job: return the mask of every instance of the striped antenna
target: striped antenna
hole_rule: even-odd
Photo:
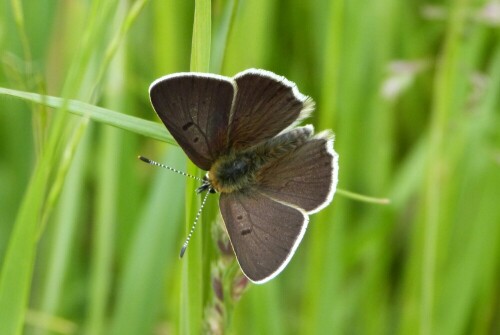
[[[142,156],[138,156],[139,159],[144,162],[148,163],[148,164],[164,168],[182,175],[195,179],[199,181],[204,182],[204,180],[200,178],[189,174],[171,167],[165,165],[152,160],[148,158]]]
[[[211,193],[211,188],[209,188],[202,202],[201,206],[196,215],[194,222],[188,235],[181,249],[180,254],[180,258],[182,258],[186,250],[191,237],[195,229],[197,223],[199,219],[201,213],[204,207],[209,194]]]

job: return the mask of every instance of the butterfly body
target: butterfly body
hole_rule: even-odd
[[[314,135],[313,126],[295,127],[297,123],[312,112],[314,105],[313,101],[299,92],[295,84],[269,71],[251,69],[241,72],[232,78],[202,73],[179,73],[160,78],[151,85],[150,94],[153,107],[164,124],[191,160],[199,167],[207,172],[204,183],[197,191],[215,191],[220,194],[219,206],[232,245],[241,268],[246,276],[255,283],[266,282],[281,272],[291,259],[303,236],[308,224],[308,215],[319,211],[331,202],[336,188],[338,169],[338,157],[333,148],[333,136],[329,131]]]

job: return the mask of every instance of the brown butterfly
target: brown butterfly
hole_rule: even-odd
[[[295,84],[285,78],[264,70],[250,69],[239,73],[232,78],[218,75],[202,73],[176,73],[157,79],[150,87],[151,102],[158,115],[169,131],[195,165],[207,172],[200,190],[220,193],[219,207],[234,251],[243,273],[253,282],[262,283],[271,279],[283,270],[290,260],[303,237],[309,221],[308,215],[319,211],[331,202],[336,189],[338,172],[338,156],[333,149],[333,136],[329,131],[313,135],[313,125],[296,127],[297,123],[310,114],[314,108],[314,101],[299,92]]]

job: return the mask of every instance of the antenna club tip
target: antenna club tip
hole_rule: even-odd
[[[149,163],[151,162],[149,159],[143,156],[139,155],[138,158],[139,159],[144,162]]]
[[[181,249],[180,254],[180,258],[183,258],[185,252],[187,248],[187,247],[186,243]]]

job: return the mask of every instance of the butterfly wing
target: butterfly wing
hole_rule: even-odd
[[[258,173],[256,178],[257,182],[256,189],[273,199],[304,209],[308,213],[314,213],[320,210],[330,203],[335,192],[338,179],[338,156],[333,149],[333,136],[326,132],[317,135],[309,139],[297,149],[273,162],[267,163]]]
[[[302,211],[275,201],[257,192],[235,192],[220,194],[220,209],[231,242],[238,261],[243,272],[250,280],[256,283],[262,283],[271,279],[281,272],[291,259],[306,230],[308,222],[308,216]]]
[[[299,92],[295,84],[285,78],[265,70],[249,69],[234,76],[238,89],[229,127],[229,147],[236,149],[236,150],[246,148],[275,136],[298,120],[306,116],[313,110],[314,104],[312,100]]]
[[[227,131],[230,113],[236,91],[236,83],[230,78],[216,75],[200,73],[178,73],[160,78],[150,85],[150,96],[152,104],[156,112],[169,131],[191,160],[199,167],[205,170],[209,170],[212,163],[227,147]]]

